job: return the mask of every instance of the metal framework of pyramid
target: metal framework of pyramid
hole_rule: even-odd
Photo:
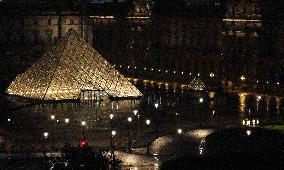
[[[199,78],[198,77],[194,77],[192,81],[190,82],[188,86],[190,90],[191,89],[196,91],[200,90],[204,90],[205,89],[205,85],[203,81]]]
[[[15,95],[42,100],[57,100],[78,99],[81,91],[84,90],[94,90],[105,91],[109,96],[116,97],[137,97],[142,96],[142,93],[121,74],[108,62],[94,49],[71,28],[69,31],[59,43],[44,54],[43,57],[38,60],[22,74],[18,75],[6,90],[7,94]]]

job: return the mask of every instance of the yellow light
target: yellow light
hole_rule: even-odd
[[[103,19],[114,19],[114,16],[90,16],[90,18]]]
[[[112,136],[115,136],[116,135],[116,131],[114,130],[111,132]]]
[[[84,122],[83,120],[81,123],[82,126],[85,126],[86,124],[85,120]]]
[[[66,118],[65,121],[65,123],[69,123],[70,119],[68,118]]]
[[[249,19],[231,19],[227,18],[229,19],[223,19],[223,21],[234,22],[261,22],[261,20],[260,20],[254,19],[256,20],[251,19],[247,20]]]
[[[210,76],[211,78],[215,76],[216,75],[212,72],[211,71]]]
[[[250,136],[251,134],[251,130],[247,130],[246,132],[247,136]]]
[[[182,129],[178,129],[177,131],[179,135],[180,134],[182,133]]]
[[[133,112],[135,116],[137,115],[138,111],[139,110],[134,110]]]
[[[55,115],[51,115],[51,119],[54,120],[55,119]]]
[[[44,132],[43,134],[44,138],[48,138],[49,133],[48,132]]]
[[[130,118],[129,116],[127,120],[129,121],[127,122],[129,122],[133,121],[132,120],[131,116]]]
[[[157,103],[154,104],[155,108],[158,108],[159,104]]]
[[[150,120],[148,118],[146,121],[147,126],[148,125],[150,124]]]
[[[243,82],[246,78],[243,74],[240,78]]]

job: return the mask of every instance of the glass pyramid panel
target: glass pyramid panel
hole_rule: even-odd
[[[26,72],[17,76],[7,89],[6,92],[10,94],[36,99],[45,100],[55,100],[78,99],[81,91],[84,90],[104,90],[109,96],[116,97],[135,97],[142,96],[141,92],[122,75],[107,61],[94,49],[88,44],[72,29],[70,29],[63,39],[54,47],[44,54],[44,56],[33,64]]]

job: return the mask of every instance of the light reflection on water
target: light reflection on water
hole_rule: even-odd
[[[104,101],[100,103],[48,103],[29,106],[8,114],[1,116],[1,128],[2,144],[4,138],[5,148],[9,150],[18,149],[41,149],[44,144],[47,149],[51,149],[51,145],[58,147],[63,146],[65,142],[77,145],[81,138],[84,132],[89,141],[90,145],[96,147],[109,146],[111,130],[116,130],[115,145],[118,149],[125,149],[129,144],[130,138],[132,147],[145,146],[151,141],[161,136],[176,134],[176,129],[180,128],[184,131],[206,127],[215,128],[223,128],[229,126],[256,126],[269,123],[283,123],[284,118],[283,107],[283,98],[278,97],[264,96],[248,93],[218,93],[214,92],[204,93],[190,93],[192,94],[156,90],[156,91],[146,91],[144,98],[140,100]],[[43,139],[43,132],[49,132],[48,139]],[[133,109],[137,109],[139,117],[133,114]],[[134,119],[131,123],[127,122],[129,115]],[[86,120],[86,126],[82,127],[81,122]],[[145,120],[151,120],[150,125],[146,125]],[[112,122],[109,117],[110,113],[114,115]],[[204,98],[204,102],[200,102],[200,98]],[[159,107],[154,107],[157,102]],[[55,118],[51,119],[52,114]],[[6,121],[9,117],[10,122]]]

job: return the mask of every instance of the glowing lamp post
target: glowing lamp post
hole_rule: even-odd
[[[127,118],[128,122],[132,122],[132,117],[129,117]]]
[[[200,110],[199,108],[200,112],[199,114],[200,118],[199,123],[202,128],[202,104],[204,101],[204,99],[203,98],[199,98],[200,107],[199,105]]]
[[[114,115],[112,114],[109,115],[110,119],[110,125],[112,128],[113,125],[113,121],[112,123]]]
[[[178,129],[177,131],[179,135],[180,134],[182,133],[182,129]]]
[[[151,122],[148,118],[146,121],[146,125],[150,125]]]
[[[246,132],[247,136],[250,136],[251,134],[251,130],[247,130]]]
[[[45,139],[47,139],[49,134],[48,132],[44,132],[43,135]]]
[[[45,140],[45,146],[46,144],[45,149],[46,150],[47,148],[46,147],[48,143],[47,141],[49,134],[48,132],[44,132],[43,135],[43,136]],[[44,153],[46,156],[46,152],[45,150]]]
[[[85,139],[85,129],[84,129],[86,125],[86,123],[87,122],[83,121],[81,123],[82,126],[83,136]]]
[[[128,150],[130,154],[132,151],[131,144],[132,146],[131,132],[130,124],[132,121],[132,117],[128,117],[127,120],[129,124],[129,129],[128,142]]]
[[[240,78],[243,82],[246,78],[243,74]]]
[[[55,115],[51,115],[51,117],[50,117],[53,121],[55,119]]]
[[[133,112],[135,116],[137,115],[138,111],[139,110],[134,110]]]
[[[70,119],[68,118],[66,118],[65,121],[66,124],[70,122]]]
[[[154,106],[156,109],[158,108],[159,104],[157,103],[155,103]]]

